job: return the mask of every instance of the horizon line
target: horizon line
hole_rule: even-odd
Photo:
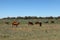
[[[26,17],[24,16],[6,16],[4,17],[0,17],[0,20],[2,18],[13,17]],[[58,16],[30,16],[33,17],[60,17]],[[29,17],[28,15],[27,17]]]

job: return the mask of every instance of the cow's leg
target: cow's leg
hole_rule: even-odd
[[[42,26],[41,22],[40,25],[41,26]]]
[[[13,25],[12,26],[13,28]]]
[[[17,28],[17,25],[16,26]]]

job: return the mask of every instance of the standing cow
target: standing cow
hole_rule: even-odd
[[[42,26],[42,22],[40,22],[39,25]]]
[[[12,27],[15,26],[17,27],[20,23],[16,21],[13,21],[12,23]]]

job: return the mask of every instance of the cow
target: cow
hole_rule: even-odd
[[[35,24],[39,24],[39,22],[35,22]]]
[[[35,22],[35,24],[40,24],[38,25],[42,26],[42,22]]]
[[[28,25],[35,25],[31,22],[28,22]]]
[[[40,22],[39,25],[42,26],[42,22]]]
[[[54,23],[54,21],[51,21],[51,23]]]
[[[9,22],[5,22],[5,24],[9,25]]]
[[[12,28],[15,24],[16,28],[20,23],[16,21],[13,21],[12,24]]]

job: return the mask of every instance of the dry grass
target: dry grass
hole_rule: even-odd
[[[41,28],[39,25],[31,25],[23,24],[19,25],[16,29],[15,25],[12,29],[11,25],[9,25],[3,24],[5,25],[0,25],[0,40],[60,40],[60,24],[43,24]]]

